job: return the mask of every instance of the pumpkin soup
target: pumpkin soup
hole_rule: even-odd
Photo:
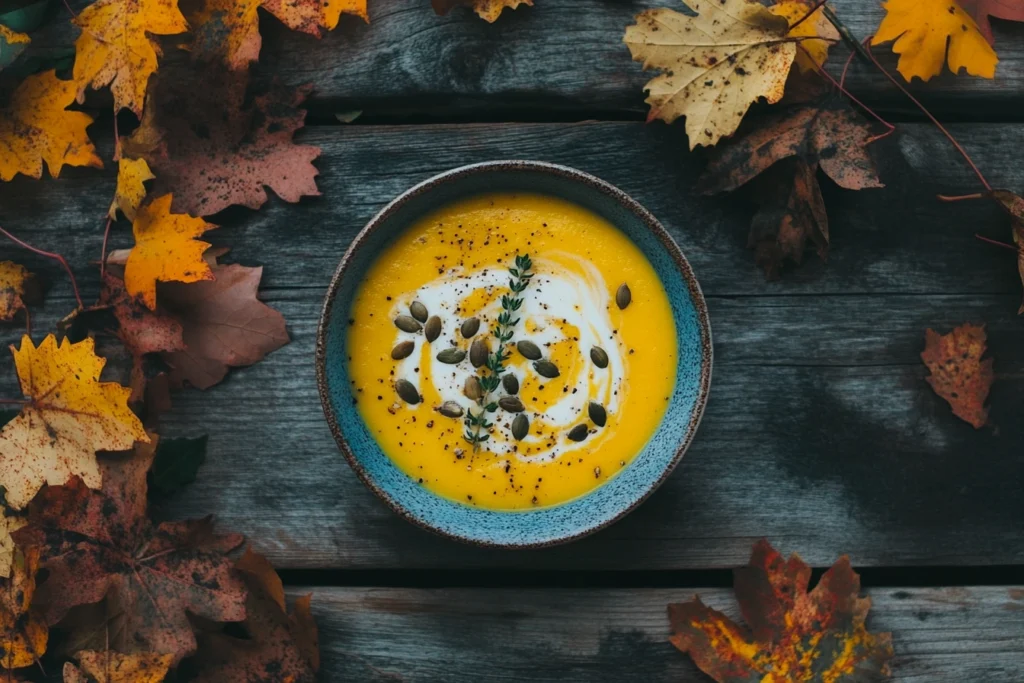
[[[453,203],[415,223],[382,252],[362,283],[353,305],[348,341],[352,390],[360,415],[383,450],[408,476],[439,495],[487,509],[514,510],[561,504],[584,494],[608,481],[636,456],[656,430],[672,394],[677,362],[676,332],[668,299],[656,272],[638,248],[610,223],[581,207],[556,198],[525,194],[492,194]]]

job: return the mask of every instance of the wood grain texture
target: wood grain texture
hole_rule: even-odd
[[[312,82],[316,90],[315,110],[323,116],[354,109],[387,114],[423,113],[443,117],[501,112],[550,120],[551,116],[597,118],[646,115],[643,86],[651,76],[632,60],[622,40],[624,30],[641,10],[657,7],[684,8],[674,0],[548,0],[505,13],[495,24],[488,24],[464,9],[439,18],[424,0],[370,0],[370,24],[345,16],[337,29],[320,40],[289,31],[275,19],[264,14],[261,23],[264,40],[258,71],[279,77],[286,83]],[[1024,87],[1024,25],[993,21],[1000,60],[994,81],[945,73],[923,85],[918,79],[911,89],[938,113],[984,119],[1019,119]],[[904,97],[869,65],[857,63],[848,76],[847,87],[870,104],[891,112],[916,111]],[[832,0],[831,4],[856,37],[864,39],[875,31],[884,13],[876,0]],[[34,35],[29,54],[42,55],[65,52],[77,34],[61,12],[41,35]],[[894,74],[895,60],[888,45],[874,49]],[[837,76],[849,51],[840,45],[830,68]]]
[[[485,683],[528,680],[536,683],[709,682],[688,658],[668,643],[667,603],[690,600],[695,592],[708,604],[741,621],[731,591],[719,589],[554,590],[550,589],[508,590],[462,589],[443,590],[317,588],[293,590],[293,595],[313,591],[313,607],[319,623],[324,666],[334,680],[384,683],[434,681]],[[964,681],[1016,683],[1024,678],[1024,591],[1001,587],[920,589],[876,588],[865,592],[874,600],[867,624],[872,631],[892,631],[896,657],[892,660],[893,680],[902,683],[960,683]]]
[[[198,481],[165,511],[174,516],[217,514],[224,526],[247,534],[280,567],[330,568],[505,567],[613,569],[731,567],[746,561],[752,541],[764,535],[820,566],[848,551],[860,566],[1002,564],[1024,562],[1024,427],[1016,417],[1024,396],[1023,328],[1016,312],[1021,290],[1012,253],[974,240],[974,231],[1008,239],[1007,217],[988,204],[940,204],[933,195],[972,190],[971,178],[942,139],[926,126],[908,125],[900,138],[877,150],[888,189],[857,193],[827,189],[834,248],[829,264],[811,262],[775,283],[766,283],[744,245],[751,210],[741,198],[699,198],[690,191],[701,168],[699,156],[687,154],[678,128],[623,124],[354,127],[309,130],[304,139],[324,147],[319,184],[325,196],[290,206],[274,199],[258,213],[234,209],[216,217],[212,241],[234,248],[228,260],[266,264],[263,296],[288,319],[294,342],[210,391],[181,393],[162,429],[167,436],[210,434],[209,458]],[[463,547],[420,531],[395,516],[360,485],[337,451],[323,419],[313,375],[313,338],[324,289],[350,238],[387,200],[416,182],[461,163],[504,157],[545,159],[581,167],[623,187],[661,218],[689,256],[710,302],[717,365],[707,414],[691,451],[666,485],[635,514],[592,539],[543,552],[509,553]],[[87,299],[98,291],[95,269],[83,265],[99,254],[104,214],[114,187],[112,174],[73,169],[58,181],[18,181],[0,186],[1,225],[42,248],[62,251],[74,264]],[[988,323],[997,378],[991,400],[994,427],[977,431],[956,419],[927,386],[919,359],[925,327],[946,330],[966,320]],[[1021,187],[1024,177],[1014,154],[1024,139],[1024,126],[994,125],[955,128],[997,185]],[[46,307],[33,316],[37,338],[73,307],[65,277],[49,262],[17,250],[0,242],[0,259],[14,258],[46,273],[55,284]],[[111,239],[114,247],[131,245],[129,228],[122,221]],[[12,371],[6,370],[0,396],[17,395]],[[20,330],[7,326],[5,338],[15,340]]]

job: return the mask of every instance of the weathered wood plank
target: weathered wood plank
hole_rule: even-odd
[[[316,88],[315,111],[326,116],[353,108],[383,114],[425,113],[441,118],[497,112],[535,117],[566,116],[644,116],[643,85],[648,79],[622,42],[623,32],[640,10],[662,6],[682,8],[675,0],[637,0],[629,2],[545,0],[534,7],[505,12],[498,22],[490,26],[464,9],[439,18],[423,0],[370,0],[370,25],[350,16],[343,19],[338,29],[320,40],[290,31],[268,14],[260,21],[264,39],[260,70],[280,77],[287,83],[312,82]],[[945,73],[923,85],[918,79],[911,89],[939,113],[980,120],[1019,119],[1024,86],[1024,26],[994,21],[1000,60],[995,81]],[[871,66],[856,64],[847,80],[848,88],[869,103],[888,111],[912,111],[910,103]],[[831,3],[854,34],[863,39],[875,31],[883,15],[880,3],[861,0],[835,0]],[[33,36],[32,52],[39,55],[67,49],[77,35],[61,12],[42,35]],[[889,46],[875,48],[890,70],[896,64]],[[847,51],[840,46],[830,68],[838,75]]]
[[[719,589],[543,590],[315,588],[293,590],[292,594],[314,593],[313,606],[320,626],[324,677],[331,680],[392,682],[445,681],[617,682],[626,681],[703,683],[709,681],[688,658],[668,643],[667,603],[689,600],[695,592],[708,604],[740,620],[731,591]],[[894,633],[893,680],[902,683],[950,683],[964,681],[1015,683],[1024,678],[1024,590],[1000,587],[912,589],[876,588],[866,591],[874,603],[867,622],[871,630]]]

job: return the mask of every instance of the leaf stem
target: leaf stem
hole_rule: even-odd
[[[794,23],[789,26],[789,31],[791,31],[811,17],[816,12],[826,4],[827,0],[818,0],[818,2],[804,15]]]
[[[968,200],[974,200],[986,198],[986,195],[982,193],[972,193],[972,194],[953,196],[938,194],[937,197],[940,201],[947,202],[956,202]]]
[[[112,221],[112,220],[108,212],[101,249],[100,270],[101,281],[105,275],[105,271],[107,247]]]
[[[869,62],[872,60],[865,49],[849,29],[838,17],[831,8],[827,6],[823,6],[822,11],[824,15],[833,26],[840,34],[842,38],[852,50],[861,56],[865,61]]]
[[[0,226],[0,234],[2,234],[17,244],[35,253],[58,261],[66,271],[70,279],[72,288],[78,305],[78,309],[81,310],[85,308],[81,298],[75,277],[68,263],[64,257],[58,253],[50,252],[34,247],[16,237],[5,229]]]
[[[817,62],[803,46],[797,45],[798,49],[802,50],[811,60],[814,64],[818,73],[831,83],[844,95],[887,128],[887,132],[881,135],[871,138],[866,142],[869,144],[892,134],[895,130],[895,126],[887,121],[858,99],[851,93],[819,64]]]
[[[1020,251],[1017,246],[985,237],[979,234],[975,234],[976,238],[984,242],[1007,249],[1014,250],[1012,251],[1018,252]]]

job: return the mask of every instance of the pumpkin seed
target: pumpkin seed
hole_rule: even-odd
[[[539,347],[535,344],[527,340],[522,340],[517,343],[516,348],[520,354],[529,360],[536,361],[542,359],[542,353]]]
[[[467,378],[464,387],[464,393],[466,397],[474,401],[479,400],[483,395],[483,389],[478,377],[474,375]]]
[[[440,336],[442,329],[442,324],[440,318],[436,315],[429,318],[426,322],[424,329],[424,334],[428,343],[432,343],[434,341]]]
[[[543,360],[539,360],[533,363],[533,366],[537,373],[543,377],[551,379],[556,378],[561,374],[558,369],[554,364],[549,361]]]
[[[400,379],[395,382],[395,388],[398,395],[406,403],[414,405],[420,403],[421,398],[415,386],[410,382],[404,379]]]
[[[594,423],[596,425],[600,427],[605,427],[607,420],[607,414],[605,409],[601,404],[591,401],[588,406],[588,414],[590,418]]]
[[[411,355],[415,347],[415,343],[412,341],[405,341],[396,345],[391,352],[391,358],[394,360],[401,360]]]
[[[420,322],[410,316],[404,315],[400,315],[395,318],[394,323],[400,330],[410,333],[415,333],[420,331],[422,327]]]
[[[455,347],[451,347],[443,350],[437,354],[436,358],[439,361],[446,364],[457,364],[466,358],[466,352]]]
[[[521,413],[514,418],[511,427],[511,431],[513,436],[517,441],[521,440],[527,436],[529,429],[529,419],[525,414]]]
[[[631,302],[631,291],[627,284],[623,283],[618,289],[616,293],[616,303],[619,309],[624,309],[628,307]]]
[[[514,413],[519,413],[524,412],[525,408],[522,402],[519,398],[512,396],[506,396],[499,399],[498,403],[501,408],[507,412]]]
[[[595,346],[590,349],[590,357],[595,366],[601,369],[607,368],[609,361],[608,355],[602,347]]]
[[[469,355],[470,360],[473,367],[478,368],[486,364],[489,356],[489,348],[485,339],[475,339],[471,345]]]
[[[410,306],[410,313],[413,318],[422,323],[426,322],[428,318],[428,311],[425,305],[418,301],[414,301]]]
[[[581,424],[576,426],[568,432],[567,437],[571,440],[577,442],[582,442],[587,438],[589,430],[585,424]]]
[[[515,374],[511,373],[503,375],[502,382],[503,386],[506,392],[511,395],[518,394],[520,387],[518,379]]]
[[[438,409],[439,413],[446,417],[453,418],[460,418],[464,412],[463,408],[455,401],[445,401]]]
[[[463,322],[460,329],[462,336],[467,339],[471,338],[479,332],[480,324],[480,318],[472,317]]]

